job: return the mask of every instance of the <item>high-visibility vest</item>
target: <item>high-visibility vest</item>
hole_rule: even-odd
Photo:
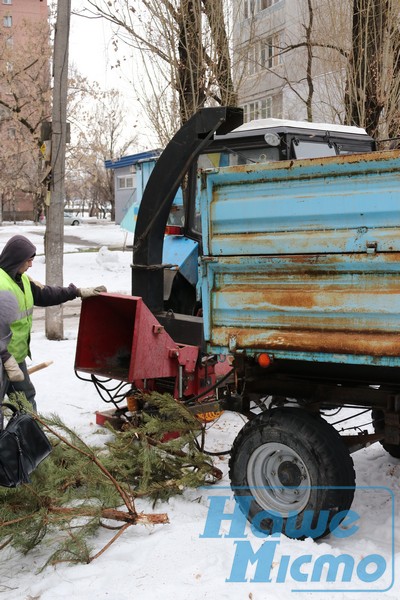
[[[24,291],[18,285],[4,270],[0,268],[0,289],[12,292],[18,302],[19,312],[16,320],[10,326],[12,335],[7,350],[20,364],[29,354],[29,346],[32,323],[32,317],[34,302],[29,278],[26,274],[22,274],[21,278]]]

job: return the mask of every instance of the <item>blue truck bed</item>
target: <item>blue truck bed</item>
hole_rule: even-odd
[[[205,337],[209,351],[222,353],[244,351],[248,354],[266,351],[277,357],[298,360],[396,366],[400,364],[400,151],[385,152],[232,167],[208,170],[202,174],[201,213],[203,237],[203,255],[201,259],[201,278]]]

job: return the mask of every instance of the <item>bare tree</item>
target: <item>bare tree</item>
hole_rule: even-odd
[[[21,25],[19,44],[13,46],[7,33],[0,30],[0,129],[2,136],[2,151],[0,161],[0,188],[3,200],[7,199],[10,206],[15,207],[27,193],[39,202],[42,196],[41,176],[42,172],[39,149],[41,145],[41,127],[43,122],[49,119],[50,106],[50,81],[49,62],[51,54],[49,43],[49,30],[47,22],[39,21],[26,21]]]
[[[399,0],[353,0],[353,6],[351,44],[347,75],[347,82],[346,105],[348,122],[363,125],[371,136],[377,137],[379,130],[388,135],[398,130],[400,94],[400,39],[399,22],[400,4]]]
[[[115,26],[115,44],[123,42],[133,49],[141,51],[146,72],[151,73],[149,92],[153,86],[155,92],[163,89],[173,110],[178,109],[180,123],[184,122],[201,107],[209,104],[236,105],[237,98],[232,77],[228,35],[226,25],[227,12],[223,0],[162,0],[155,2],[148,0],[88,0],[93,15],[101,15]],[[161,98],[154,95],[149,110],[153,122]],[[164,109],[161,113],[165,119],[166,113]]]
[[[136,134],[135,125],[129,126],[126,122],[124,106],[118,90],[101,91],[96,84],[89,86],[86,80],[81,79],[75,72],[75,77],[71,80],[69,117],[71,121],[72,133],[72,141],[68,148],[66,184],[68,197],[82,200],[89,206],[89,210],[93,216],[101,209],[111,206],[111,218],[114,219],[115,201],[113,178],[113,173],[105,168],[104,164],[105,160],[113,160],[122,156],[133,147],[136,141]]]

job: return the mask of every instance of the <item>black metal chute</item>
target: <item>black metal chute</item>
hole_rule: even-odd
[[[162,264],[164,233],[173,200],[189,168],[215,133],[224,134],[241,125],[243,121],[243,112],[241,108],[225,107],[203,108],[188,120],[170,141],[156,163],[144,191],[136,222],[132,270],[132,295],[141,297],[154,314],[163,311],[163,271],[166,266]]]

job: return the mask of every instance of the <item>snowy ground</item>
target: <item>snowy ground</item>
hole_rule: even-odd
[[[230,494],[226,459],[217,459],[216,464],[224,473],[223,481],[211,488],[191,491],[156,508],[157,512],[167,512],[171,523],[154,527],[133,526],[105,553],[90,565],[50,567],[38,573],[47,556],[45,546],[24,557],[7,548],[1,550],[0,577],[0,600],[57,600],[73,598],[77,600],[150,600],[173,599],[286,600],[302,593],[300,597],[318,599],[333,596],[338,600],[360,597],[367,600],[400,599],[399,582],[400,554],[393,556],[392,533],[397,528],[399,510],[396,504],[392,515],[393,497],[399,492],[400,461],[390,457],[379,444],[353,454],[358,487],[352,509],[357,513],[359,529],[354,535],[340,538],[332,534],[320,542],[291,540],[283,536],[276,538],[275,552],[271,560],[274,540],[259,538],[247,527],[247,537],[229,536],[231,521],[224,520],[219,531],[226,537],[203,537],[211,497],[228,496],[225,512],[232,513],[235,506]],[[51,342],[44,337],[43,323],[38,312],[32,339],[33,364],[52,359],[55,364],[31,376],[36,386],[39,411],[43,413],[57,412],[68,425],[93,442],[102,439],[95,421],[95,411],[105,408],[92,385],[76,379],[73,368],[78,319],[65,319],[65,341]],[[77,286],[106,285],[110,292],[129,293],[131,274],[131,250],[110,250],[106,247],[121,248],[133,241],[119,227],[109,223],[67,227],[65,234],[79,239],[65,243],[64,283],[74,282]],[[320,556],[348,554],[355,561],[349,582],[341,583],[339,575],[333,582],[326,582],[326,574],[320,581],[309,581],[312,567]],[[44,283],[43,225],[0,225],[0,250],[11,235],[21,233],[29,237],[39,250],[29,275]],[[210,427],[207,437],[207,448],[214,451],[227,449],[243,424],[240,415],[225,413]],[[242,572],[234,554],[246,547],[255,552],[264,544],[269,544],[270,554],[264,553],[257,566],[251,564]],[[365,582],[369,568],[362,569],[370,561],[370,568],[385,565],[383,575],[375,581]],[[99,550],[110,537],[110,532],[104,531],[93,544]],[[150,512],[152,508],[144,503],[137,507]],[[368,414],[359,417],[359,423],[368,422]],[[268,582],[268,559],[273,561]],[[89,252],[90,244],[102,249]],[[289,565],[285,576],[282,566]],[[309,575],[301,580],[301,572]]]

